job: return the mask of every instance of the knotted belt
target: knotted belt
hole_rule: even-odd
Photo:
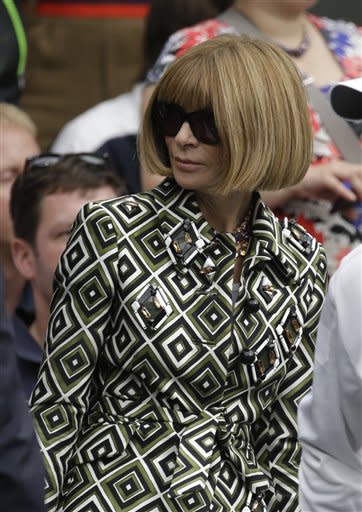
[[[256,496],[262,495],[266,490],[271,488],[271,483],[256,461],[253,448],[250,443],[250,426],[239,421],[233,421],[221,411],[204,410],[193,413],[156,406],[153,413],[147,407],[147,413],[144,417],[139,413],[134,415],[130,412],[126,415],[112,413],[103,402],[102,412],[98,412],[93,418],[97,422],[96,416],[100,417],[109,425],[122,430],[123,450],[128,443],[132,442],[132,438],[143,423],[168,423],[171,430],[175,432],[179,441],[174,464],[174,470],[169,482],[169,494],[177,499],[200,493],[208,502],[212,503],[219,476],[223,468],[227,470],[225,463],[229,461],[248,492]]]
[[[182,425],[179,435],[180,440],[175,463],[175,469],[170,486],[170,494],[178,497],[200,492],[211,501],[218,478],[224,461],[228,459],[231,463],[248,489],[256,495],[260,494],[270,487],[270,482],[257,464],[254,453],[249,441],[249,432],[248,427],[237,422],[233,423],[226,419],[223,413],[215,413],[208,411],[202,411],[196,414],[186,414],[176,410],[174,414],[174,421]]]

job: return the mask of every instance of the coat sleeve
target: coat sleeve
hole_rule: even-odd
[[[70,239],[60,261],[55,275],[54,290],[45,348],[44,360],[31,399],[32,410],[38,437],[47,471],[46,502],[49,511],[57,510],[62,491],[69,460],[72,455],[92,391],[92,379],[99,355],[111,324],[111,314],[117,282],[118,255],[117,240],[113,220],[101,204],[89,204],[82,209],[75,222]]]
[[[324,249],[319,244],[312,261],[311,269],[314,274],[314,285],[311,295],[311,299],[304,323],[303,335],[297,349],[287,364],[287,373],[280,385],[275,399],[254,426],[254,436],[255,448],[259,463],[264,467],[271,480],[273,491],[267,493],[268,512],[295,512],[300,511],[298,500],[298,471],[301,455],[301,448],[298,440],[297,421],[297,412],[300,401],[310,389],[312,384],[313,362],[317,327],[325,295],[328,279],[326,258]]]
[[[41,458],[28,408],[18,372],[13,336],[10,322],[5,311],[4,284],[0,268],[0,484],[1,510],[8,511],[26,512],[30,511],[39,512],[44,510],[43,482],[44,478]]]

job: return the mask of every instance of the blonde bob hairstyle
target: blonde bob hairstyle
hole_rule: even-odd
[[[308,107],[301,77],[294,64],[283,50],[269,42],[231,35],[221,35],[195,46],[173,62],[166,71],[155,88],[145,113],[138,143],[138,147],[141,164],[146,171],[164,176],[172,175],[170,164],[164,138],[152,120],[152,111],[156,101],[176,103],[189,112],[207,108],[213,111],[223,153],[224,166],[220,170],[220,178],[213,192],[224,195],[237,190],[276,190],[296,184],[303,178],[310,164],[312,148],[312,133]]]

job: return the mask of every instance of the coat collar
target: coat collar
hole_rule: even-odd
[[[284,235],[284,227],[282,227],[281,222],[265,204],[257,193],[253,218],[251,240],[249,250],[244,263],[250,269],[268,261],[272,262],[285,282],[298,281],[300,277],[299,265],[296,257],[296,248],[291,247],[287,242]],[[288,222],[286,219],[283,224],[288,227]]]
[[[287,243],[283,234],[284,229],[280,222],[262,200],[258,192],[254,193],[254,209],[252,219],[251,237],[248,251],[243,264],[250,269],[271,261],[286,282],[299,280],[299,271],[297,259],[295,256],[296,248]],[[172,178],[168,178],[150,192],[154,197],[159,218],[161,222],[161,229],[165,237],[181,228],[186,220],[192,223],[200,240],[204,241],[204,247],[214,240],[216,232],[207,222],[199,208],[193,191],[183,190]],[[234,246],[235,241],[232,233],[219,233],[230,246]]]

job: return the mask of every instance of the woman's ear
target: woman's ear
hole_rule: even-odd
[[[31,280],[34,276],[35,270],[35,257],[34,250],[30,244],[26,241],[20,238],[14,238],[11,245],[12,256],[14,264],[19,273],[27,280]]]

